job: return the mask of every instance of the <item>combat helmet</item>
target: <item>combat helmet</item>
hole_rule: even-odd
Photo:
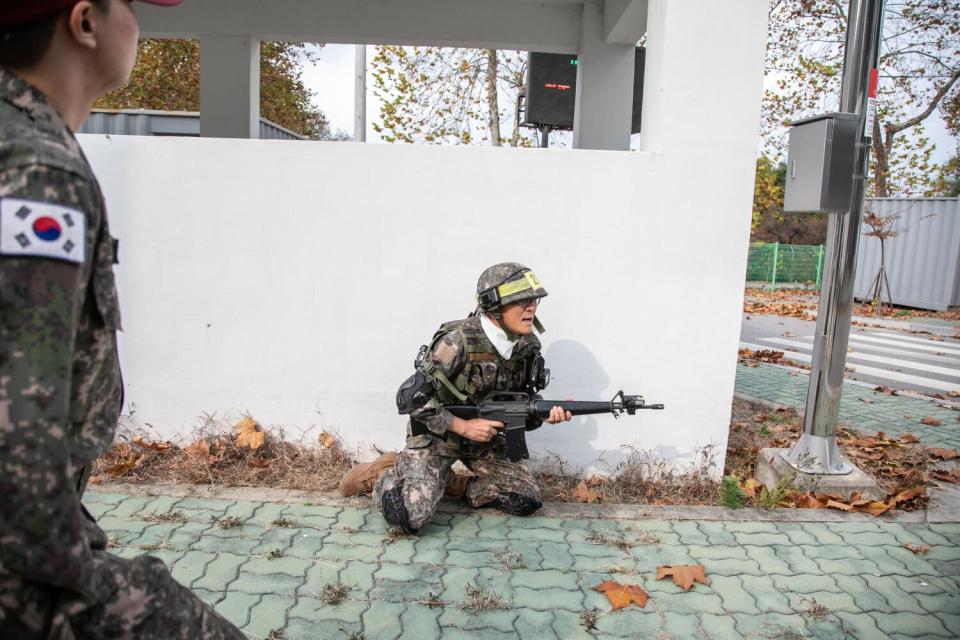
[[[518,301],[547,297],[548,293],[534,274],[527,266],[514,262],[506,262],[494,265],[483,271],[478,280],[476,294],[478,305],[478,310],[498,317],[500,308]],[[544,331],[542,325],[535,319],[535,326],[540,333]]]

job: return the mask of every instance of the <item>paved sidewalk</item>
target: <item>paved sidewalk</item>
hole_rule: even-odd
[[[543,511],[556,517],[509,518],[492,511],[438,514],[419,537],[388,540],[381,517],[362,502],[315,497],[312,505],[305,494],[257,489],[222,491],[219,498],[134,495],[138,490],[111,493],[109,485],[88,492],[84,501],[113,539],[119,556],[135,556],[148,550],[172,567],[173,574],[254,638],[362,638],[366,640],[499,638],[560,639],[595,638],[705,638],[719,640],[750,638],[955,638],[960,636],[960,523],[927,523],[921,513],[893,521],[823,511],[767,511],[656,507],[552,506]],[[640,584],[652,595],[646,607],[612,612],[606,598],[591,588],[607,579]],[[654,580],[658,564],[703,564],[711,584],[684,592],[668,580]],[[469,585],[492,590],[502,598],[503,608],[471,614],[461,608]],[[341,584],[350,588],[339,604],[324,602],[324,586]],[[582,625],[581,613],[599,609],[593,631]],[[902,546],[908,543],[931,545],[922,558]],[[238,526],[222,529],[217,523],[236,516]],[[776,517],[819,521],[763,522]]]
[[[960,411],[944,407],[941,402],[905,396],[884,395],[860,384],[845,381],[841,397],[839,415],[841,423],[871,431],[881,431],[893,436],[906,432],[916,434],[925,444],[960,449]],[[761,364],[754,369],[738,363],[735,388],[737,393],[766,401],[795,407],[801,412],[805,407],[809,384],[809,373],[774,365]],[[940,420],[941,426],[922,425],[921,419],[928,416]]]

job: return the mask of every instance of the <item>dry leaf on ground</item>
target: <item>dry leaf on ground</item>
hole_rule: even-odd
[[[941,421],[935,417],[929,416],[925,416],[920,420],[921,424],[932,426],[941,426]]]
[[[951,390],[947,392],[947,396],[953,398],[960,398],[960,391],[952,390]]]
[[[318,441],[321,446],[325,448],[331,448],[337,444],[337,440],[335,436],[325,431],[319,435]]]
[[[903,545],[903,546],[911,551],[915,554],[921,556],[925,554],[929,551],[930,547],[929,545],[925,544],[908,543]]]
[[[234,429],[236,433],[236,441],[238,446],[245,447],[252,449],[257,449],[263,446],[265,439],[265,434],[251,417],[246,416],[234,425]]]
[[[680,587],[687,591],[693,586],[694,582],[698,582],[705,585],[709,584],[705,575],[705,571],[703,565],[667,565],[658,567],[656,579],[659,580],[671,575],[674,583]]]
[[[210,444],[205,440],[198,440],[187,446],[184,450],[188,456],[209,456],[210,452]]]
[[[915,443],[920,441],[919,437],[911,433],[902,433],[899,437],[899,441],[906,443]]]
[[[170,449],[171,445],[170,441],[157,442],[151,441],[147,441],[141,436],[136,436],[132,438],[132,443],[144,449],[159,451],[164,451]]]
[[[930,475],[933,479],[954,484],[960,484],[960,469],[954,469],[949,471],[937,470],[932,471]]]
[[[577,486],[575,491],[573,493],[574,497],[579,501],[587,503],[600,502],[600,493],[588,487],[586,481],[581,481]]]
[[[611,603],[613,610],[618,610],[626,607],[633,603],[644,609],[650,595],[638,585],[622,584],[611,580],[607,580],[592,588],[593,590],[604,594]]]
[[[931,457],[943,460],[951,460],[957,458],[960,454],[955,449],[933,448],[927,449]]]

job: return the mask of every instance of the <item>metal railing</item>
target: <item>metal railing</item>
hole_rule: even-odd
[[[746,278],[747,282],[763,283],[772,290],[779,285],[801,285],[819,290],[823,266],[824,245],[794,245],[775,243],[754,242],[750,244]]]

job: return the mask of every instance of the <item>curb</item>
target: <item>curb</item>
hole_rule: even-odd
[[[926,511],[906,512],[897,510],[876,518],[867,514],[815,509],[734,509],[716,506],[655,505],[620,504],[616,505],[556,503],[546,503],[536,515],[564,519],[640,520],[646,519],[745,522],[846,522],[935,523],[960,522],[960,510],[944,509],[945,513]],[[120,493],[139,496],[161,496],[270,502],[291,504],[308,502],[315,505],[340,507],[371,508],[370,500],[365,497],[344,498],[333,492],[322,493],[296,490],[248,487],[220,487],[211,485],[107,483],[89,486],[87,490],[93,493]],[[438,512],[468,514],[478,511],[460,504],[458,500],[446,498],[439,505]],[[491,510],[482,510],[484,514],[507,516]]]

